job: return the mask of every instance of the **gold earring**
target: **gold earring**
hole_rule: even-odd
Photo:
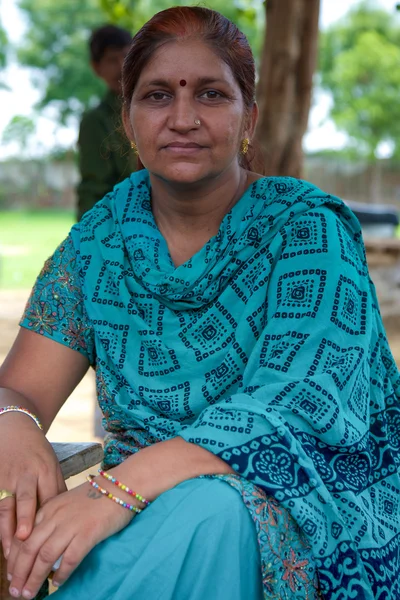
[[[135,154],[136,155],[138,156],[139,154],[137,146],[134,141],[131,141],[130,143],[131,147]]]
[[[250,141],[248,138],[244,138],[241,145],[241,153],[244,155],[248,152]]]

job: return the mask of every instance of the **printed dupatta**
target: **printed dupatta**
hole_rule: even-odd
[[[373,287],[369,279],[359,225],[354,216],[339,199],[329,196],[306,182],[285,178],[263,178],[254,183],[222,221],[219,232],[191,259],[176,269],[151,213],[151,191],[147,171],[140,171],[118,186],[74,227],[71,233],[78,258],[86,310],[96,338],[96,366],[99,398],[110,434],[106,448],[106,464],[115,464],[143,443],[151,443],[178,435],[217,454],[237,471],[287,508],[311,543],[318,568],[321,590],[326,599],[400,598],[400,377],[386,340]]]

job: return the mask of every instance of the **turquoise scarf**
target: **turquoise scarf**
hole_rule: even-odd
[[[152,215],[149,174],[142,170],[119,185],[72,229],[72,239],[77,253],[86,309],[95,337],[98,394],[109,435],[106,447],[106,465],[112,466],[141,446],[178,435],[220,456],[241,475],[263,489],[289,510],[312,545],[324,597],[345,599],[400,598],[400,377],[386,340],[373,287],[369,279],[358,221],[342,202],[307,183],[287,178],[265,178],[255,182],[222,221],[218,234],[187,262],[176,269]]]

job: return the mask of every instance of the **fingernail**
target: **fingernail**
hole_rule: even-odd
[[[26,600],[31,600],[33,598],[33,594],[28,590],[24,590],[22,593],[23,598],[28,599]]]
[[[13,587],[9,589],[10,595],[13,597],[18,598],[20,597],[20,593],[18,589]]]
[[[60,556],[54,564],[52,568],[53,571],[56,571],[60,567],[63,556]]]
[[[53,580],[52,583],[53,586],[56,587],[60,587],[61,585],[62,584],[58,582]]]
[[[5,548],[4,551],[4,555],[5,559],[7,559],[9,555],[10,551],[10,548]]]
[[[10,581],[12,580],[12,574],[8,573],[7,576],[7,580]]]

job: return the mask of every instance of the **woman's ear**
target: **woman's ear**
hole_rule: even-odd
[[[252,140],[257,123],[258,119],[259,113],[258,105],[255,101],[248,117],[248,121],[247,126],[245,132],[246,137],[247,137],[251,140]]]
[[[125,109],[125,105],[122,110],[122,119],[123,125],[127,138],[131,141],[135,141],[134,133],[132,127],[130,120],[129,112]]]

